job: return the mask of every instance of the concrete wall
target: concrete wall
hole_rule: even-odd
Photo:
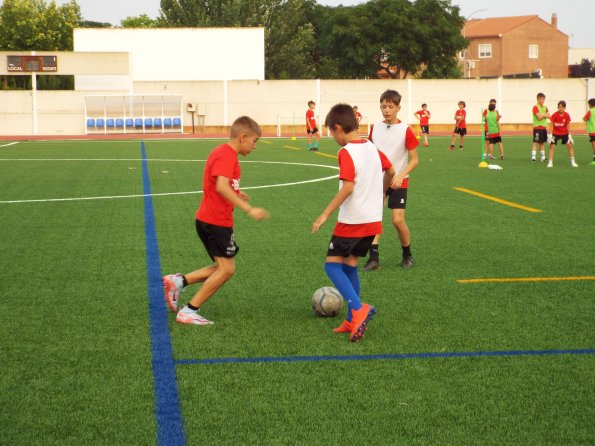
[[[459,79],[455,80],[299,80],[272,81],[134,82],[134,94],[180,94],[183,102],[197,104],[197,113],[204,118],[204,131],[219,129],[230,124],[239,115],[248,114],[264,126],[274,130],[280,116],[284,116],[283,123],[290,126],[294,120],[300,136],[303,132],[307,100],[315,100],[321,125],[331,105],[342,101],[357,106],[364,117],[364,124],[381,119],[378,101],[380,94],[387,88],[397,89],[403,96],[399,117],[405,122],[416,123],[413,113],[421,108],[421,103],[426,102],[432,114],[430,124],[434,130],[452,130],[457,102],[463,99],[467,104],[468,123],[480,124],[482,108],[486,107],[490,98],[496,98],[505,129],[526,128],[531,122],[531,110],[538,92],[546,93],[546,105],[554,112],[558,100],[563,99],[567,102],[567,110],[574,121],[573,128],[582,130],[584,126],[580,121],[586,110],[589,96],[595,96],[595,79]],[[84,134],[84,106],[86,94],[103,95],[128,93],[126,91],[37,91],[37,133],[41,135],[71,135]],[[0,91],[0,135],[33,135],[33,93],[29,91]],[[183,113],[184,124],[188,127],[191,114]]]

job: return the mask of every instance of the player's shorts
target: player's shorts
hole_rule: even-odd
[[[429,131],[429,125],[423,125],[425,126],[420,126],[421,128],[422,133],[427,134],[431,133]]]
[[[558,141],[561,141],[562,145],[566,145],[568,143],[569,139],[569,135],[553,135],[553,144],[556,145],[557,145]]]
[[[406,209],[407,193],[407,188],[390,189],[390,187],[387,192],[387,207],[390,209]]]
[[[547,129],[538,129],[534,128],[533,131],[533,140],[535,143],[542,144],[546,142],[547,140]]]
[[[467,130],[468,129],[464,128],[455,127],[455,128],[453,132],[454,134],[458,134],[462,136],[466,135],[467,134]]]
[[[232,258],[236,256],[240,248],[235,242],[233,228],[214,225],[198,220],[196,220],[196,231],[210,257],[213,262],[215,257],[219,257]]]
[[[589,134],[590,139],[588,140],[591,142],[595,142],[595,134]]]
[[[329,247],[327,251],[327,257],[336,256],[347,257],[351,255],[359,257],[365,257],[367,254],[371,246],[375,236],[357,237],[341,237],[333,235],[329,244]]]
[[[497,136],[495,137],[489,138],[489,143],[492,144],[501,143],[502,141],[501,136]]]
[[[307,133],[310,134],[310,133],[315,134],[319,132],[317,131],[319,131],[317,127],[312,128],[314,129],[307,129]]]

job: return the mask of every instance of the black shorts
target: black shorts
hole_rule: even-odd
[[[387,207],[390,209],[406,209],[407,193],[408,188],[391,189],[389,188],[387,192],[387,203],[388,203]]]
[[[455,128],[453,132],[454,134],[458,134],[462,136],[466,135],[467,134],[467,130],[468,129],[464,128],[455,127]]]
[[[501,143],[502,141],[501,136],[499,136],[495,137],[489,138],[489,143],[492,144]]]
[[[424,125],[426,126],[420,126],[421,128],[422,133],[427,134],[431,133],[429,131],[429,125]]]
[[[310,133],[315,134],[319,132],[317,131],[319,131],[317,127],[312,128],[314,129],[307,129],[307,133],[310,134]]]
[[[329,247],[327,251],[327,257],[335,256],[346,257],[351,256],[364,257],[366,256],[371,246],[375,236],[357,237],[341,237],[333,235],[329,244]]]
[[[542,144],[546,142],[547,140],[547,129],[534,129],[533,132],[533,141],[536,143]]]
[[[225,227],[214,225],[198,220],[196,220],[196,231],[210,257],[213,262],[215,257],[219,257],[232,258],[236,256],[239,251],[239,246],[235,243],[235,239],[232,227]]]
[[[562,145],[566,145],[568,143],[569,139],[569,135],[553,135],[553,144],[556,145],[557,145],[558,141],[561,141]]]

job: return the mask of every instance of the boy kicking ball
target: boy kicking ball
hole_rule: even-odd
[[[233,276],[235,271],[235,257],[240,248],[236,245],[233,229],[233,213],[234,207],[240,208],[251,218],[256,221],[271,217],[265,209],[254,207],[248,203],[248,195],[240,191],[240,168],[238,160],[238,154],[246,156],[256,148],[256,144],[261,135],[261,130],[258,124],[246,115],[235,120],[230,131],[230,140],[214,149],[209,156],[205,165],[203,181],[203,198],[199,208],[195,215],[197,233],[214,265],[210,265],[184,275],[179,273],[162,277],[166,303],[172,312],[177,312],[176,321],[181,324],[208,325],[213,323],[198,313],[199,308]],[[178,311],[179,294],[188,284],[204,283],[188,304]]]
[[[356,342],[363,337],[368,324],[376,312],[374,307],[360,301],[360,283],[358,273],[358,265],[360,257],[364,257],[370,248],[374,237],[382,232],[382,221],[384,186],[384,170],[392,180],[391,187],[397,187],[394,183],[395,171],[387,157],[371,142],[361,139],[357,131],[358,123],[351,106],[344,104],[337,104],[330,109],[325,122],[335,140],[341,147],[338,154],[340,189],[321,214],[312,224],[312,233],[316,233],[335,210],[339,209],[338,219],[327,252],[325,271],[348,305],[346,321],[332,331],[339,333],[350,333],[350,341]]]

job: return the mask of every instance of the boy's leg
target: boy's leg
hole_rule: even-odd
[[[454,150],[456,140],[457,136],[457,133],[453,133],[453,134],[450,147],[449,148],[450,150]]]
[[[545,162],[546,158],[545,153],[545,143],[541,143],[539,144],[540,152],[541,162]]]
[[[312,146],[312,134],[309,130],[308,132],[308,150],[311,150]]]
[[[593,159],[592,164],[595,164],[595,141],[592,141],[591,144],[592,144],[593,152]]]
[[[201,283],[205,281],[216,271],[217,267],[215,265],[211,265],[200,269],[184,275],[184,277],[186,280],[187,284]]]
[[[499,146],[501,154],[501,159],[504,159],[504,150],[503,143],[501,142],[499,142]]]
[[[401,209],[392,209],[392,222],[396,230],[403,252],[401,266],[404,268],[410,268],[414,266],[414,260],[411,251],[410,232],[405,220],[405,208]]]
[[[554,152],[556,145],[552,143],[550,144],[549,155],[549,159],[547,167],[553,167],[554,156]]]
[[[464,143],[465,135],[460,135],[460,144],[459,149],[462,150],[463,148]]]
[[[573,145],[569,141],[567,144],[567,147],[570,159],[570,163],[571,167],[578,167],[578,166],[575,161]]]
[[[316,140],[314,144],[314,149],[317,150],[318,150],[318,147],[320,139],[320,131],[319,131],[315,133],[316,139]]]
[[[187,285],[200,282],[204,282],[217,268],[213,265],[212,265],[184,275],[177,273],[164,276],[163,279],[164,293],[166,302],[171,311],[176,312],[178,308],[178,301],[180,293]]]
[[[379,244],[380,236],[379,234],[374,237],[369,253],[369,257],[362,269],[364,271],[378,270],[382,268],[379,259]]]
[[[352,256],[345,258],[337,256],[330,256],[326,258],[325,269],[326,274],[330,278],[336,289],[340,292],[348,306],[347,313],[347,320],[351,322],[351,310],[359,310],[362,306],[359,296],[359,290],[356,290],[348,272],[350,266],[356,269],[355,274],[357,274],[357,262],[360,258]],[[357,284],[360,284],[358,279]],[[343,268],[345,264],[347,267]]]

